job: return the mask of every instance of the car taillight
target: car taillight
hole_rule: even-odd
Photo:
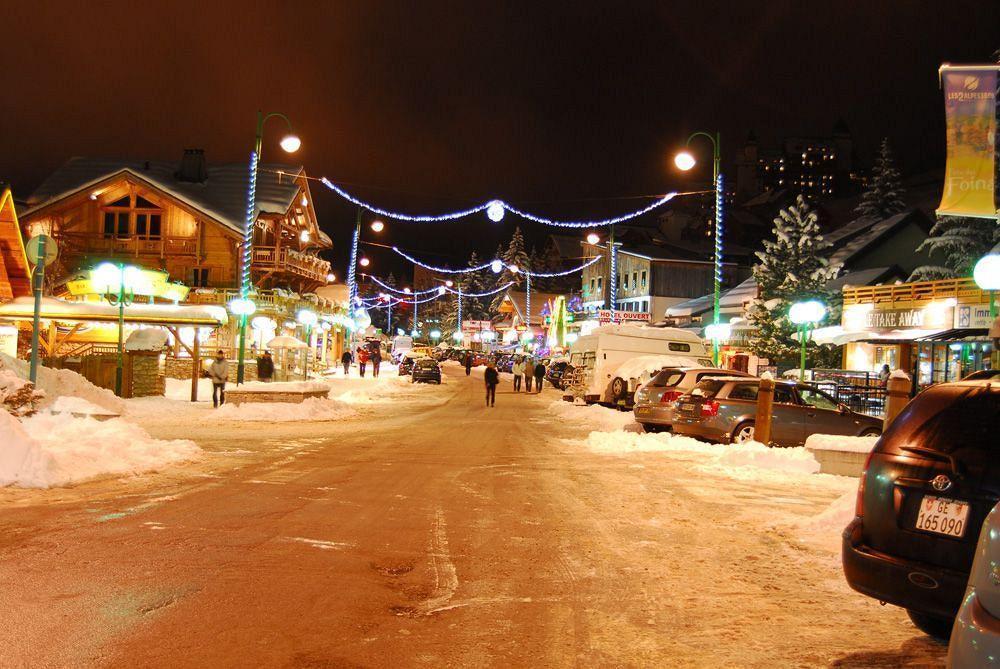
[[[867,474],[871,460],[874,454],[874,446],[873,448],[866,457],[859,480],[856,502],[855,516],[859,518],[863,517],[863,498]]]
[[[711,400],[706,402],[701,405],[701,415],[706,417],[717,416],[720,406],[719,401]]]
[[[679,391],[673,390],[666,390],[661,396],[660,402],[663,404],[667,404],[672,403],[676,401],[681,397],[683,393]]]

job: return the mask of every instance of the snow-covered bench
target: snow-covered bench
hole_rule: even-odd
[[[863,468],[866,457],[877,441],[879,437],[855,437],[836,435],[815,434],[809,436],[805,443],[805,447],[820,464],[820,473],[848,476],[859,477]]]
[[[226,389],[226,403],[234,405],[239,405],[243,403],[301,403],[310,398],[327,398],[330,388],[327,384],[319,382],[303,382],[278,382],[272,383],[252,382],[230,387]]]

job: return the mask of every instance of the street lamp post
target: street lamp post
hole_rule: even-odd
[[[805,381],[806,344],[810,331],[810,327],[815,325],[822,321],[826,313],[826,307],[816,299],[792,304],[789,310],[789,318],[792,323],[799,326],[800,346],[800,381]]]
[[[304,380],[308,380],[309,370],[310,353],[312,346],[311,340],[312,328],[317,322],[317,314],[311,310],[305,309],[300,309],[297,314],[297,320],[305,329],[305,338],[307,346],[305,353],[304,372]]]
[[[286,123],[289,133],[282,138],[280,145],[283,150],[289,153],[297,151],[301,144],[300,139],[292,133],[292,126],[290,120],[284,114],[277,112],[264,113],[258,110],[254,148],[250,158],[247,198],[247,208],[244,224],[244,235],[240,257],[239,299],[247,301],[251,288],[251,273],[253,234],[255,219],[255,206],[256,183],[260,156],[262,149],[263,130],[266,121],[272,117],[279,117]],[[242,384],[244,380],[246,327],[248,318],[240,317],[237,376],[237,384]]]
[[[127,285],[131,283],[130,278],[137,272],[136,268],[120,263],[112,263],[108,262],[98,266],[95,271],[96,284],[104,287],[104,297],[109,303],[118,307],[118,327],[117,350],[115,381],[115,395],[122,397],[124,349],[124,309],[134,301],[134,294]]]
[[[713,187],[715,191],[715,216],[713,262],[713,319],[712,324],[718,326],[720,322],[720,293],[722,278],[723,218],[724,198],[723,176],[721,172],[721,135],[717,132],[713,134],[701,130],[690,135],[685,144],[686,149],[696,137],[704,137],[711,141],[713,148]],[[675,155],[675,166],[684,171],[689,170],[695,166],[696,161],[691,153],[685,150]],[[715,365],[719,364],[720,353],[719,340],[715,339],[713,343],[713,361]]]
[[[992,253],[980,259],[974,267],[973,277],[977,285],[988,293],[990,326],[989,330],[993,345],[991,368],[1000,368],[1000,351],[998,345],[999,341],[994,334],[994,325],[997,321],[997,309],[995,295],[997,290],[1000,290],[1000,254]]]

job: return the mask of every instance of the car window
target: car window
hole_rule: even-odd
[[[668,350],[675,352],[690,352],[691,348],[690,344],[673,342],[668,342]]]
[[[800,397],[804,403],[818,409],[837,410],[839,406],[837,402],[832,398],[824,393],[818,390],[810,388],[803,388],[799,387],[799,393]]]
[[[952,455],[966,463],[978,462],[993,463],[1000,447],[1000,393],[985,386],[948,386],[928,389],[911,401],[886,431],[880,444],[880,451],[898,453],[902,447],[913,445]]]
[[[663,369],[656,374],[651,380],[648,385],[652,387],[673,387],[679,384],[684,375],[681,371],[674,369]]]
[[[755,401],[757,400],[758,392],[758,384],[742,383],[734,386],[734,387],[729,394],[729,399],[735,399]]]
[[[715,397],[718,392],[727,382],[714,379],[706,379],[699,382],[691,392],[691,395],[703,397]]]
[[[790,386],[784,385],[776,385],[774,392],[774,402],[786,404],[795,404],[796,402],[795,398]]]
[[[732,370],[722,369],[722,370],[703,372],[698,373],[697,378],[699,381],[704,378],[734,376]]]

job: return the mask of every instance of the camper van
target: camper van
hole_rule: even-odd
[[[711,354],[702,339],[692,331],[675,328],[661,328],[627,324],[602,326],[577,339],[570,348],[570,362],[574,370],[572,380],[567,386],[563,399],[571,400],[579,398],[589,403],[619,405],[642,381],[642,374],[633,369],[639,358],[657,369],[639,370],[648,374],[667,365],[712,367]]]
[[[402,356],[413,349],[413,341],[412,337],[404,335],[398,335],[393,338],[392,343],[392,351],[391,351],[394,361],[398,362]]]

